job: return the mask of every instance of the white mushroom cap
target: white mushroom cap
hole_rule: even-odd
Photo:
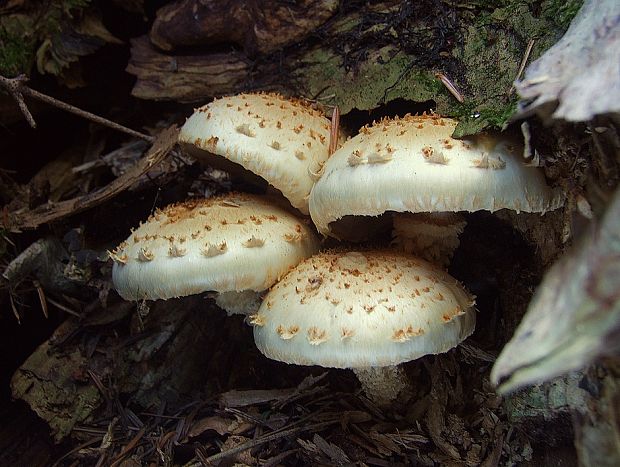
[[[270,290],[264,299],[258,313],[251,317],[256,344],[261,352],[270,358],[288,363],[343,368],[362,368],[394,365],[426,355],[444,352],[457,345],[474,331],[475,313],[472,296],[451,276],[427,262],[402,253],[386,251],[342,252],[332,251],[318,254],[303,261]]]
[[[523,163],[518,145],[496,136],[483,136],[468,140],[457,140],[450,137],[458,123],[454,120],[433,115],[412,116],[408,115],[403,118],[386,119],[361,129],[359,134],[348,141],[329,158],[324,167],[324,172],[313,188],[310,197],[310,215],[321,233],[330,233],[330,223],[348,215],[376,216],[388,211],[403,212],[472,211],[483,210],[494,211],[505,208],[528,212],[543,212],[561,207],[563,198],[558,190],[553,190],[546,184],[543,174],[536,168],[527,166]]]
[[[251,93],[225,97],[216,100],[196,110],[188,119],[181,129],[179,139],[183,147],[194,153],[192,146],[216,155],[222,156],[261,177],[284,194],[290,203],[304,214],[308,214],[308,197],[313,184],[320,173],[323,163],[328,157],[330,122],[322,113],[301,100],[289,99],[277,94]]]
[[[289,212],[270,203],[268,198],[238,193],[231,193],[223,196],[188,201],[172,205],[158,211],[136,229],[110,256],[114,259],[113,282],[118,292],[124,299],[165,299],[209,291],[224,292],[249,290],[260,291],[268,288],[300,261],[318,251],[319,243],[316,235],[310,227]]]

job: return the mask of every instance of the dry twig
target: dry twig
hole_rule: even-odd
[[[31,127],[36,129],[36,123],[24,100],[23,95],[26,95],[66,111],[77,115],[94,122],[150,142],[155,139],[151,136],[147,135],[131,129],[112,121],[83,110],[47,95],[34,90],[24,84],[27,80],[26,76],[21,75],[15,78],[7,78],[0,75],[0,85],[6,89],[16,101],[21,111]]]
[[[334,420],[325,422],[282,430],[267,434],[256,439],[246,442],[226,451],[221,452],[200,460],[201,464],[205,466],[212,465],[226,458],[234,456],[242,452],[272,441],[279,439],[288,437],[304,431],[316,432],[328,426],[340,422],[337,420]],[[199,464],[190,464],[190,467],[198,467]]]
[[[55,203],[47,203],[30,210],[9,213],[2,222],[3,228],[18,232],[23,229],[34,229],[43,224],[51,222],[88,209],[105,202],[131,186],[135,181],[163,160],[176,144],[178,132],[177,126],[172,126],[158,134],[148,153],[136,163],[134,167],[105,186],[91,193]]]

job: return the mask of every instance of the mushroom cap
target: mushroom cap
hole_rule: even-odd
[[[308,214],[308,196],[324,162],[328,157],[330,122],[323,114],[302,100],[289,99],[275,93],[249,93],[220,98],[195,110],[180,130],[179,141],[185,149],[195,147],[212,154],[222,156],[261,177],[284,194],[290,203],[304,214]]]
[[[249,290],[261,291],[268,288],[300,261],[318,251],[319,244],[315,232],[301,220],[287,211],[274,205],[265,197],[230,192],[226,195],[205,199],[191,200],[168,206],[154,213],[110,254],[114,261],[112,276],[116,290],[124,299],[165,299],[210,291],[223,292]]]
[[[350,252],[327,251],[306,259],[293,269],[269,291],[256,315],[251,316],[255,341],[260,351],[270,358],[288,363],[343,368],[358,368],[393,365],[418,358],[424,355],[444,352],[457,345],[474,331],[475,315],[473,298],[457,281],[445,272],[427,262],[401,253],[389,251],[372,251]]]
[[[330,232],[329,224],[347,215],[377,216],[387,211],[404,212],[468,211],[487,210],[492,212],[504,208],[528,212],[542,212],[558,208],[563,201],[560,191],[551,189],[547,184],[540,170],[525,165],[519,152],[519,146],[499,136],[485,135],[466,140],[457,140],[450,137],[458,123],[454,120],[433,115],[407,116],[402,118],[386,119],[362,128],[359,134],[348,141],[325,162],[323,174],[313,187],[310,198],[310,214],[319,231],[326,234]]]

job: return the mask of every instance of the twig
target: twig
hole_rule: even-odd
[[[42,310],[43,313],[45,318],[48,319],[49,317],[48,308],[45,293],[38,280],[33,280],[33,285],[37,291]]]
[[[228,450],[221,452],[200,460],[200,463],[206,466],[212,465],[217,462],[221,461],[222,459],[234,456],[244,451],[272,441],[299,433],[305,431],[310,431],[315,432],[334,423],[339,423],[339,419],[326,422],[318,423],[313,425],[309,425],[273,432],[256,439],[248,441]],[[190,467],[196,467],[200,464],[189,464]]]
[[[89,112],[83,110],[47,95],[34,90],[24,84],[27,80],[26,76],[21,75],[15,78],[7,78],[0,75],[0,85],[6,89],[16,101],[25,118],[32,128],[36,128],[36,123],[24,100],[23,95],[26,95],[51,105],[89,120],[130,135],[150,142],[154,140],[152,136],[144,134]]]
[[[131,450],[135,448],[138,443],[142,438],[146,432],[146,428],[142,428],[128,444],[124,447],[120,453],[116,458],[110,465],[110,467],[115,467],[119,466],[123,459],[128,455]]]
[[[336,150],[338,146],[338,141],[340,118],[340,114],[339,107],[336,105],[333,110],[331,122],[330,132],[329,149],[328,155],[331,156]]]
[[[515,90],[515,86],[514,82],[518,81],[520,79],[528,60],[535,42],[535,39],[530,39],[527,46],[523,57],[521,61],[519,69],[517,74],[509,91],[510,96]]]
[[[445,74],[437,72],[439,73],[435,73],[435,77],[440,80],[449,92],[456,98],[459,103],[464,103],[464,98],[462,94],[452,82]]]
[[[281,461],[287,457],[291,455],[296,454],[301,449],[297,448],[294,448],[296,449],[291,449],[280,453],[273,457],[267,460],[266,461],[262,466],[263,467],[271,467],[275,466],[280,465]]]
[[[68,458],[73,454],[78,452],[82,449],[89,447],[100,442],[100,439],[94,438],[81,444],[72,449],[64,454],[53,463],[51,467],[58,467],[64,459]]]
[[[63,311],[64,311],[69,314],[78,318],[82,318],[83,316],[79,313],[66,306],[59,302],[53,299],[48,296],[45,297],[45,298],[47,302],[48,302]]]
[[[23,229],[34,229],[43,224],[57,220],[93,207],[115,196],[129,187],[150,169],[161,162],[173,148],[176,143],[178,135],[178,130],[177,126],[172,126],[159,134],[147,154],[143,157],[129,170],[105,186],[91,193],[55,203],[47,203],[30,210],[10,213],[2,222],[4,228],[16,231]]]
[[[12,79],[8,79],[0,75],[0,84],[2,84],[16,101],[22,113],[32,128],[36,128],[36,123],[23,98],[22,92],[23,84],[26,80],[25,76],[22,75]]]

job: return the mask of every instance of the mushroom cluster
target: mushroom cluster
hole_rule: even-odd
[[[265,196],[237,193],[176,204],[160,210],[137,228],[110,256],[114,259],[113,280],[120,295],[127,299],[163,299],[208,291],[217,292],[217,303],[230,313],[248,314],[258,349],[269,358],[289,363],[354,369],[366,394],[380,405],[387,405],[410,387],[399,364],[430,354],[444,353],[466,339],[475,329],[474,297],[444,270],[465,226],[464,211],[509,209],[543,213],[561,206],[562,194],[546,185],[543,175],[536,168],[526,167],[518,157],[516,143],[491,135],[462,140],[451,139],[457,121],[433,115],[386,119],[363,128],[329,157],[330,138],[338,138],[326,117],[304,101],[270,93],[250,93],[220,98],[196,110],[182,127],[180,145],[206,164],[220,168],[255,185],[268,184],[303,215],[307,213],[320,233],[344,239],[361,238],[356,216],[377,217],[387,212],[394,238],[392,247],[319,251],[320,245],[312,224]]]

